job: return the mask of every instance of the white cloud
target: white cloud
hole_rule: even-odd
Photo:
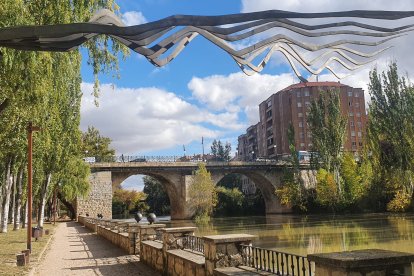
[[[320,0],[290,0],[284,1],[262,0],[242,0],[241,12],[251,12],[276,9],[297,12],[324,12],[335,11],[358,10],[391,10],[410,11],[414,10],[414,1],[402,0],[394,0],[390,6],[390,1],[386,0],[366,1],[354,0],[342,1]],[[401,37],[391,41],[387,45],[394,46],[380,55],[377,60],[364,66],[359,70],[351,72],[344,70],[344,68],[333,64],[335,71],[341,74],[350,74],[350,76],[341,80],[341,82],[355,87],[362,87],[366,92],[366,99],[368,94],[369,71],[377,66],[379,71],[383,71],[391,61],[396,61],[398,65],[401,74],[408,73],[409,76],[414,76],[414,72],[412,65],[414,62],[414,55],[412,55],[412,46],[414,43],[414,32],[410,32],[407,36]],[[358,21],[370,24],[389,27],[413,24],[413,18],[409,18],[395,21],[379,20],[365,20],[354,18],[348,19]],[[332,19],[292,19],[303,23],[314,24],[328,22],[332,22]],[[287,34],[298,39],[303,42],[309,42],[309,39],[278,28],[276,32]],[[336,79],[331,73],[321,75],[318,79],[331,81]],[[286,65],[287,61],[279,56],[279,58],[272,58],[270,65],[278,65],[282,60]],[[319,38],[316,43],[322,43],[336,38],[334,37]],[[361,49],[366,53],[370,49]],[[346,17],[340,21],[348,21]],[[313,53],[307,53],[309,58]],[[339,36],[342,38],[348,37],[346,36]]]
[[[129,11],[122,14],[122,20],[124,23],[124,24],[128,26],[138,25],[148,22],[142,13],[143,12],[135,11]]]
[[[249,124],[257,123],[259,118],[258,109],[258,105],[274,93],[296,81],[296,77],[291,74],[283,74],[274,76],[265,74],[256,74],[252,76],[247,76],[241,72],[230,74],[226,76],[222,75],[215,75],[203,78],[193,77],[187,86],[192,92],[194,98],[204,103],[210,108],[217,111],[225,110],[230,113],[240,111],[245,112]]]
[[[103,135],[109,137],[113,140],[112,145],[119,153],[144,153],[150,151],[166,149],[178,145],[186,144],[199,140],[201,136],[208,138],[217,138],[220,133],[230,130],[240,130],[245,126],[239,122],[238,114],[229,112],[213,113],[205,109],[201,109],[183,100],[172,93],[164,90],[152,87],[131,89],[132,88],[114,88],[108,84],[101,85],[101,94],[99,100],[99,107],[94,106],[94,99],[91,95],[93,84],[89,83],[82,83],[83,94],[81,110],[81,129],[86,130],[89,125],[97,127]],[[211,124],[211,129],[202,125],[206,123]]]
[[[357,0],[340,1],[324,0],[288,0],[284,1],[264,0],[242,0],[242,12],[249,12],[274,9],[301,12],[311,12],[334,11],[359,9],[386,10],[409,10],[413,8],[413,4],[412,1],[406,0],[394,0],[390,6],[390,0],[363,1]]]

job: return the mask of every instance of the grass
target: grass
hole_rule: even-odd
[[[55,228],[54,224],[48,224],[44,223],[44,229],[50,229],[50,235],[44,235],[36,241],[32,237],[32,253],[30,256],[30,265],[23,267],[18,267],[16,264],[16,254],[26,249],[27,245],[27,229],[22,229],[15,231],[12,230],[14,226],[9,225],[7,233],[0,233],[0,275],[4,276],[15,275],[27,275],[29,271],[37,261],[41,252],[45,247]],[[33,228],[37,225],[33,224]]]

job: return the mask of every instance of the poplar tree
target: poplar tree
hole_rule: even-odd
[[[189,204],[193,211],[195,215],[196,221],[208,221],[212,213],[213,209],[217,203],[217,194],[214,183],[212,180],[211,175],[207,170],[204,163],[199,163],[198,168],[193,176],[193,180],[189,187]]]
[[[79,123],[81,93],[80,89],[81,79],[80,72],[81,56],[79,50],[62,53],[19,51],[1,47],[0,64],[0,212],[1,232],[7,232],[8,210],[11,200],[11,188],[16,179],[24,179],[19,183],[26,183],[27,124],[31,121],[43,130],[34,135],[34,166],[35,172],[33,184],[34,202],[39,204],[40,226],[43,222],[42,213],[44,213],[45,203],[51,192],[65,178],[85,171],[80,162],[72,159],[81,159]],[[96,9],[107,8],[117,12],[118,7],[113,0],[63,1],[39,0],[35,1],[13,0],[0,1],[0,27],[23,25],[42,25],[71,23],[88,21]],[[117,53],[127,53],[126,48],[106,36],[98,36],[85,44],[85,48],[89,55],[88,63],[93,66],[95,77],[95,95],[98,91],[97,76],[99,72],[105,72],[117,68]],[[15,193],[22,199],[16,201],[16,210],[21,207],[24,191]],[[25,185],[17,185],[16,189],[25,189]],[[83,180],[86,175],[83,174],[78,177]],[[80,168],[73,168],[78,164]],[[86,190],[82,188],[74,191]]]
[[[322,168],[333,175],[340,196],[342,193],[340,182],[340,172],[342,149],[344,143],[346,130],[347,119],[342,116],[340,108],[339,91],[337,90],[333,90],[320,95],[318,99],[312,102],[307,119],[312,136],[313,152],[317,153],[312,157],[313,165],[317,168]]]
[[[409,208],[414,188],[413,176],[414,170],[414,88],[406,77],[399,76],[397,64],[394,62],[389,65],[388,70],[380,74],[375,68],[370,74],[369,92],[371,97],[371,101],[369,107],[369,116],[368,139],[370,149],[371,159],[374,167],[375,183],[379,193],[388,204],[387,209],[397,211],[403,211]]]

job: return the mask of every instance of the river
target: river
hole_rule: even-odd
[[[391,250],[414,253],[414,214],[365,214],[361,215],[310,215],[306,216],[286,215],[273,215],[265,217],[237,217],[215,218],[207,225],[199,225],[195,235],[199,236],[234,233],[244,233],[259,236],[252,244],[255,246],[303,255],[314,253],[339,251],[374,248]],[[159,217],[159,223],[166,223],[168,227],[197,226],[191,221],[165,221],[169,217]]]

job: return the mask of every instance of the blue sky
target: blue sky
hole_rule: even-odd
[[[199,36],[189,44],[175,60],[163,68],[156,68],[144,58],[133,52],[126,60],[120,62],[120,79],[113,78],[111,73],[100,75],[101,93],[98,107],[93,106],[92,87],[93,79],[91,67],[86,64],[87,57],[84,55],[82,70],[83,83],[82,88],[84,94],[82,105],[81,127],[84,131],[89,124],[97,127],[103,135],[110,137],[113,141],[112,145],[118,154],[131,155],[183,155],[183,144],[188,155],[201,153],[201,137],[204,137],[206,154],[213,139],[231,142],[234,152],[237,146],[237,138],[250,125],[258,121],[258,104],[279,90],[298,81],[283,57],[279,54],[275,54],[266,68],[259,74],[250,77],[243,74],[229,55]],[[290,0],[283,1],[265,0],[226,0],[193,1],[185,0],[118,0],[122,19],[128,26],[156,20],[175,14],[216,15],[274,9],[308,12],[359,9],[389,9],[389,1],[382,0],[372,1],[364,1]],[[397,59],[403,70],[410,74],[413,59],[410,46],[413,42],[412,35],[398,40],[395,47],[382,56],[375,62],[356,72],[352,76],[340,81],[356,87],[361,87],[367,90],[368,72],[376,65],[381,69],[392,59]],[[414,2],[407,0],[395,0],[393,4],[392,10],[414,10]],[[320,79],[338,81],[333,75],[324,72]]]

